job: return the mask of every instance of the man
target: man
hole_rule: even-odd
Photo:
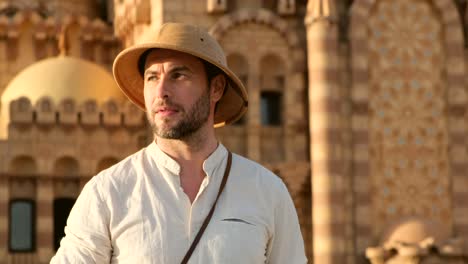
[[[295,209],[286,187],[279,178],[258,164],[236,155],[231,155],[225,147],[216,140],[214,127],[236,122],[247,109],[247,95],[243,84],[228,67],[224,53],[219,45],[206,31],[193,26],[177,23],[163,24],[153,37],[151,42],[126,49],[118,55],[114,63],[114,76],[121,89],[134,103],[145,110],[156,139],[153,143],[91,179],[84,188],[70,214],[65,231],[66,235],[52,263],[179,263],[244,263],[306,263],[302,238]]]

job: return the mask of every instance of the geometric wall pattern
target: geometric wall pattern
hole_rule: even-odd
[[[373,66],[369,68],[369,142],[371,193],[374,234],[378,236],[391,222],[406,216],[415,216],[439,222],[450,229],[452,221],[451,210],[448,141],[448,119],[446,115],[447,99],[447,91],[444,79],[444,68],[445,62],[442,38],[444,33],[441,26],[440,17],[434,10],[430,0],[380,0],[374,7],[369,20],[369,64]]]

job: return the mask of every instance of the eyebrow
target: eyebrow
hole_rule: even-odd
[[[181,66],[175,66],[168,71],[168,73],[170,73],[180,71],[185,71],[192,72],[189,67],[183,65]],[[144,76],[148,75],[149,74],[157,74],[160,72],[156,70],[147,70],[144,72]]]

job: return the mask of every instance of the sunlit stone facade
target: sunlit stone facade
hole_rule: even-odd
[[[249,94],[249,110],[242,120],[233,125],[217,130],[218,138],[231,150],[261,163],[271,169],[286,183],[297,209],[310,263],[324,264],[331,263],[465,263],[468,252],[468,215],[467,99],[466,1],[459,0],[149,0],[0,0],[0,263],[48,263],[59,242],[66,217],[83,184],[99,171],[110,166],[149,143],[152,139],[142,113],[127,101],[114,82],[110,71],[113,59],[121,49],[142,41],[163,22],[178,21],[200,25],[210,31],[226,51],[228,64],[244,82]],[[59,36],[66,36],[68,47],[59,47]]]

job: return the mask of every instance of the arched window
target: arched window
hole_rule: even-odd
[[[16,200],[12,200],[10,204],[9,213],[9,226],[10,224],[9,233],[9,248],[11,252],[31,252],[35,250],[35,202],[32,200],[25,200],[20,199]]]
[[[230,69],[240,78],[244,85],[247,85],[247,81],[248,76],[249,66],[245,57],[241,55],[237,54],[231,54],[227,56],[227,63]]]
[[[71,157],[62,157],[58,159],[55,163],[54,169],[54,173],[59,176],[75,176],[79,175],[79,165],[77,160]]]
[[[79,163],[75,158],[68,156],[60,157],[55,163],[54,170],[55,175],[61,177],[65,180],[56,181],[54,185],[54,192],[56,199],[54,199],[53,207],[54,217],[54,247],[56,251],[64,234],[64,229],[70,212],[75,202],[75,195],[77,196],[79,192],[79,181],[76,177],[80,175]]]
[[[118,162],[118,159],[111,157],[107,157],[100,160],[97,166],[97,173],[105,169],[106,169],[115,164]]]
[[[239,78],[242,82],[248,91],[247,81],[248,83],[248,78],[249,66],[245,57],[239,54],[231,54],[227,56],[227,63],[229,67]],[[240,119],[233,124],[235,125],[241,125],[246,123],[247,114],[246,114]]]
[[[261,94],[260,104],[261,110],[261,124],[264,125],[278,126],[282,124],[282,95],[280,92],[272,91],[262,91]]]
[[[12,173],[17,174],[30,175],[36,173],[37,173],[37,169],[35,160],[32,157],[24,155],[22,155],[14,158],[11,162],[9,168],[9,172]]]
[[[19,11],[19,8],[15,6],[8,6],[1,9],[0,10],[0,15],[2,15],[12,18],[10,17],[14,17]]]
[[[262,0],[262,7],[269,10],[273,12],[276,12],[277,8],[278,0]]]
[[[54,249],[57,250],[59,249],[61,239],[65,236],[64,229],[70,212],[75,202],[75,199],[69,198],[58,198],[54,200],[53,208],[54,212]]]
[[[283,94],[285,83],[285,65],[284,61],[273,53],[262,58],[260,62],[261,82],[260,107],[261,121],[261,125],[270,125],[277,126],[281,125],[283,120],[282,116],[284,111],[283,106]]]

